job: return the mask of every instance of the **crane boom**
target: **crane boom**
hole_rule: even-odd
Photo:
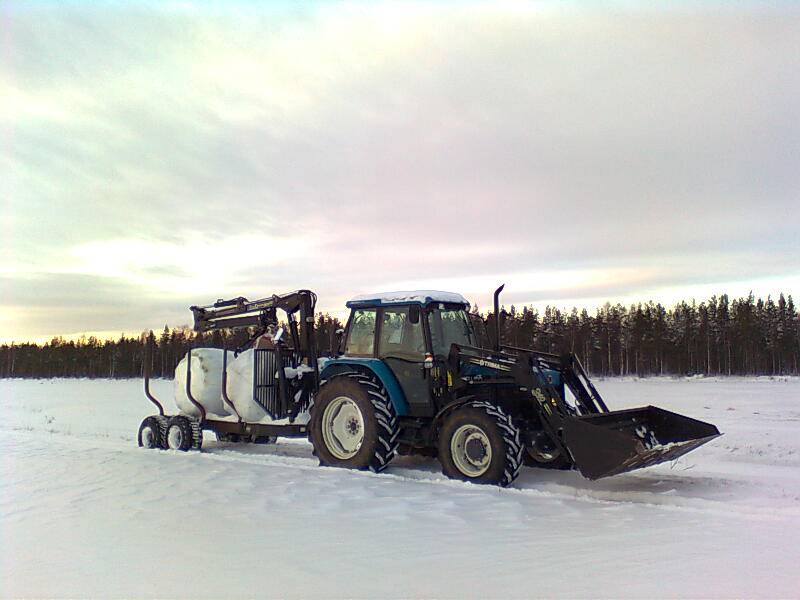
[[[315,356],[316,352],[314,336],[314,313],[317,297],[315,293],[309,290],[300,290],[286,294],[276,295],[252,301],[242,296],[227,300],[221,299],[209,305],[190,307],[194,318],[194,331],[204,332],[222,329],[238,329],[250,327],[265,328],[270,324],[277,324],[276,310],[282,310],[286,313],[291,334],[296,348],[302,349],[307,356]],[[294,316],[297,312],[302,326],[302,341]]]

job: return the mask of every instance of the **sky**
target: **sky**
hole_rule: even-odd
[[[443,289],[458,292],[487,309],[495,286],[505,282],[504,304],[596,307],[606,302],[673,301],[722,294],[800,294],[800,11],[793,3],[610,2],[404,3],[227,3],[1,2],[0,7],[0,342],[34,340],[85,333],[110,336],[191,323],[187,306],[240,295],[256,298],[307,287],[318,292],[320,309],[343,316],[345,300],[356,294],[403,289]]]

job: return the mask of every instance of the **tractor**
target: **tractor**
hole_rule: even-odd
[[[508,486],[517,478],[523,466],[577,470],[589,480],[619,474],[677,458],[720,435],[716,426],[652,406],[610,412],[575,354],[561,355],[505,345],[500,331],[499,300],[502,285],[494,292],[494,330],[491,343],[479,344],[468,312],[469,304],[460,294],[435,291],[393,292],[358,296],[346,303],[351,313],[330,357],[321,358],[314,342],[314,310],[317,295],[307,290],[251,301],[241,297],[192,308],[196,332],[246,327],[255,329],[252,344],[265,329],[278,325],[276,309],[285,311],[286,327],[279,327],[275,347],[256,350],[252,397],[275,419],[274,423],[249,423],[239,419],[210,418],[198,403],[199,417],[164,416],[163,405],[149,392],[149,360],[145,361],[145,392],[160,412],[144,420],[139,435],[140,446],[186,450],[202,446],[202,429],[215,431],[220,439],[252,441],[282,437],[307,437],[321,465],[381,472],[398,453],[437,456],[445,476],[475,483]],[[221,396],[231,407],[223,365]],[[186,393],[192,400],[190,371],[186,375]],[[301,368],[309,376],[289,377]]]

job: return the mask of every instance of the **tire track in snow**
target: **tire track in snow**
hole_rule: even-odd
[[[781,520],[787,517],[800,516],[800,502],[797,506],[777,507],[771,505],[766,507],[730,503],[718,500],[676,494],[643,490],[600,490],[554,482],[536,482],[537,487],[520,487],[518,482],[515,487],[505,488],[478,485],[449,479],[442,475],[423,468],[417,469],[400,466],[391,466],[380,474],[364,471],[355,471],[319,466],[317,459],[310,455],[310,445],[307,456],[298,456],[296,451],[305,450],[305,444],[292,442],[256,447],[259,451],[253,452],[246,446],[239,450],[220,445],[207,446],[200,452],[158,451],[172,460],[207,460],[230,464],[243,464],[265,468],[284,468],[334,477],[362,477],[404,484],[443,486],[483,495],[506,494],[518,497],[541,500],[582,502],[605,506],[639,506],[659,509],[715,515],[732,518],[745,518],[761,520]],[[37,441],[58,439],[60,443],[110,449],[119,452],[153,452],[136,447],[134,441],[124,444],[114,441],[113,437],[86,438],[62,432],[49,432],[45,435],[35,431],[0,427],[2,433],[35,439]],[[736,480],[718,479],[716,485],[744,485]]]

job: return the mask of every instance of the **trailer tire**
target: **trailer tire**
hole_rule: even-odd
[[[352,372],[329,379],[315,395],[310,409],[309,438],[321,465],[381,472],[395,456],[397,450],[398,424],[396,412],[383,386],[377,378],[360,372]]]
[[[193,430],[192,423],[187,417],[179,415],[169,419],[165,441],[165,447],[170,450],[187,451],[195,446],[195,434]]]
[[[439,457],[443,472],[447,477],[482,484],[491,484],[505,487],[511,484],[518,476],[523,462],[524,447],[522,443],[519,428],[514,424],[510,416],[498,406],[482,401],[472,401],[452,411],[447,417],[440,431],[438,443]]]
[[[138,433],[138,443],[139,447],[143,447],[149,449],[163,449],[166,436],[166,419],[155,416],[148,416],[141,423]]]

